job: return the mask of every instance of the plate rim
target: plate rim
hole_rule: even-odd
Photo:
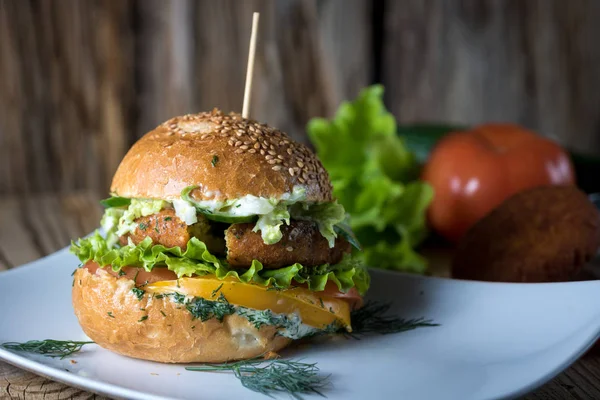
[[[0,359],[15,367],[20,368],[36,375],[84,390],[103,395],[127,399],[176,400],[177,398],[153,394],[137,389],[131,389],[115,384],[78,375],[72,372],[65,371],[57,367],[45,364],[0,347]],[[517,398],[530,392],[542,386],[553,379],[572,365],[591,348],[600,336],[600,327],[595,329],[570,357],[550,371],[530,383],[506,392],[499,397],[493,398]],[[528,286],[532,285],[541,286],[572,286],[584,284],[589,285],[590,281],[555,282],[539,283],[487,282],[454,279],[446,277],[429,276],[377,269],[373,269],[377,274],[408,278],[414,280],[426,280],[447,282],[454,281],[464,284],[482,286]],[[17,267],[0,272],[0,281],[4,277],[30,273],[30,268],[41,268],[40,264],[48,262],[55,257],[69,255],[68,246],[55,252]],[[599,280],[592,284],[600,284]]]
[[[68,386],[72,386],[82,390],[89,391],[98,394],[122,399],[159,400],[177,400],[177,398],[160,396],[155,394],[146,393],[141,391],[127,388],[117,385],[96,380],[91,378],[78,375],[72,372],[64,371],[56,367],[50,366],[17,354],[0,347],[0,360],[6,362],[11,365],[47,379],[53,380],[64,384]]]

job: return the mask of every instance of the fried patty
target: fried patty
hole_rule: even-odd
[[[227,244],[227,262],[234,267],[249,267],[254,259],[260,261],[264,267],[272,269],[299,263],[305,266],[314,266],[328,263],[333,264],[339,263],[345,253],[351,252],[351,246],[345,239],[338,237],[333,248],[329,247],[328,241],[321,235],[316,224],[308,221],[292,221],[289,226],[284,224],[281,228],[283,237],[277,244],[269,245],[264,243],[260,232],[251,232],[254,227],[254,223],[232,224],[223,234],[223,225],[211,223],[199,214],[198,223],[188,226],[176,216],[174,209],[165,209],[156,214],[139,218],[135,220],[137,227],[132,233],[121,236],[120,241],[121,245],[126,245],[130,238],[136,245],[148,237],[152,239],[153,244],[160,244],[166,247],[179,247],[185,250],[188,242],[192,237],[196,237],[205,243],[211,253],[218,255],[224,255]]]
[[[470,229],[459,245],[453,260],[452,276],[461,279],[510,282],[539,282],[562,281],[573,279],[587,262],[595,255],[600,243],[600,214],[584,193],[574,187],[562,186],[544,186],[521,192],[509,198]]]
[[[300,263],[304,266],[315,266],[327,263],[335,264],[340,262],[344,254],[351,252],[351,246],[345,239],[338,237],[333,248],[329,247],[328,241],[321,235],[316,224],[308,221],[291,221],[290,225],[282,225],[281,229],[283,236],[279,242],[269,246],[263,242],[260,232],[253,232],[254,223],[233,224],[226,230],[227,258],[228,263],[234,267],[249,267],[254,259],[260,261],[265,268],[273,269],[291,265],[295,263]]]
[[[198,223],[189,226],[183,221],[177,217],[173,209],[164,209],[158,213],[136,219],[135,221],[137,225],[136,229],[131,233],[121,236],[120,241],[121,245],[126,245],[130,238],[136,245],[147,237],[151,237],[153,244],[160,244],[166,247],[178,247],[185,249],[189,240],[193,237],[196,237],[205,243],[211,253],[221,255],[225,253],[225,243],[221,235],[216,235],[212,232],[210,223],[202,216],[198,214]]]

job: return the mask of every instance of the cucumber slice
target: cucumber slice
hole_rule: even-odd
[[[212,213],[201,213],[208,219],[216,222],[229,223],[233,224],[236,223],[243,223],[254,222],[258,219],[256,215],[246,216],[232,216],[220,214]]]

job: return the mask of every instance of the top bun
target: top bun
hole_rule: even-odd
[[[227,115],[216,109],[212,111],[172,118],[145,135],[133,145],[120,164],[111,184],[111,193],[122,197],[173,200],[180,198],[182,190],[189,186],[198,186],[190,194],[194,200],[220,200],[240,198],[245,195],[278,199],[298,185],[304,187],[307,201],[323,202],[332,201],[332,187],[327,173],[314,153],[304,145],[293,141],[283,132],[234,113]]]

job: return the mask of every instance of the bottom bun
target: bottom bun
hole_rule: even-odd
[[[132,291],[135,281],[125,278],[117,278],[100,269],[93,275],[86,268],[80,268],[75,273],[72,294],[73,307],[80,324],[87,336],[99,345],[109,350],[131,357],[167,363],[180,363],[203,362],[217,363],[256,357],[267,352],[280,350],[290,343],[291,339],[277,335],[277,329],[271,326],[264,326],[257,330],[246,318],[234,314],[225,316],[222,322],[212,319],[203,322],[194,318],[184,306],[173,301],[170,296],[158,298],[145,294],[140,301]]]

